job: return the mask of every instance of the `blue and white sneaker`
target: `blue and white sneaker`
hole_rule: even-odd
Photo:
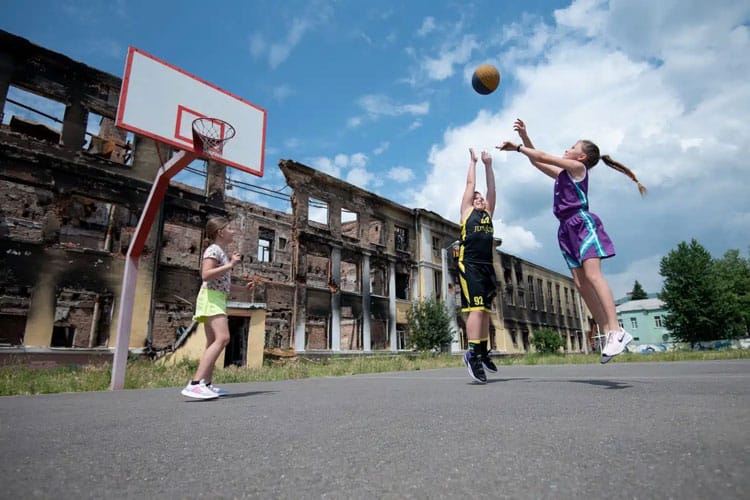
[[[498,373],[498,368],[492,360],[489,351],[481,358],[483,367],[486,372],[493,373]]]
[[[228,394],[229,393],[225,390],[212,384],[210,384],[206,387],[218,396],[224,396]]]
[[[482,361],[479,356],[474,356],[470,351],[466,351],[463,360],[468,370],[470,377],[475,381],[481,384],[486,384],[487,380]]]

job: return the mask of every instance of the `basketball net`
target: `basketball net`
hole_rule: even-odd
[[[233,126],[227,122],[217,118],[199,118],[194,120],[192,125],[193,135],[193,145],[196,153],[209,157],[221,157],[224,145],[227,141],[233,138],[235,134],[235,130]]]

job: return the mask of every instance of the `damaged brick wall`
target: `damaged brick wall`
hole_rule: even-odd
[[[0,29],[0,57],[6,57],[10,64],[0,69],[0,79],[12,86],[64,105],[65,112],[58,131],[46,125],[43,137],[27,118],[12,116],[14,127],[0,126],[0,270],[0,330],[8,332],[0,341],[10,345],[25,340],[41,346],[57,343],[78,347],[106,344],[110,336],[113,301],[102,297],[119,297],[124,257],[160,161],[154,142],[137,137],[130,145],[124,132],[113,127],[121,82],[119,78],[93,69]],[[154,280],[153,286],[147,282],[138,291],[137,299],[147,297],[149,335],[156,346],[173,343],[176,331],[190,321],[200,280],[199,271],[203,232],[207,217],[220,214],[237,220],[243,229],[240,245],[246,259],[235,271],[233,278],[239,284],[245,275],[263,276],[268,282],[251,296],[238,295],[237,299],[267,302],[268,337],[277,347],[289,347],[293,286],[291,282],[291,223],[289,215],[225,196],[225,167],[209,162],[208,188],[201,190],[172,183],[164,203],[163,230],[153,229],[139,264],[139,275],[150,274]],[[261,227],[273,232],[273,257],[264,262],[258,260],[258,235]],[[99,133],[86,143],[86,127],[91,115],[99,119]],[[101,298],[96,314],[92,300],[71,299],[75,296]],[[0,93],[0,107],[5,112],[6,94]],[[146,331],[132,333],[130,338],[146,338]],[[99,320],[92,334],[91,327],[98,314]]]

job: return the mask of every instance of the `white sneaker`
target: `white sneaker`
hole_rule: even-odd
[[[189,382],[188,384],[181,392],[182,395],[188,397],[196,399],[215,399],[220,396],[205,385],[205,381],[201,379],[199,383],[194,385]]]
[[[621,330],[617,332],[609,332],[607,335],[607,341],[605,346],[602,350],[601,357],[601,362],[602,364],[606,363],[614,357],[622,353],[630,342],[632,342],[633,338],[629,333],[624,330]]]
[[[225,390],[210,383],[207,387],[212,391],[219,396],[223,396],[228,394],[228,391]]]

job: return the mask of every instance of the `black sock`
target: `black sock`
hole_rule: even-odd
[[[201,382],[199,381],[191,380],[190,383],[190,385],[197,385]]]
[[[479,344],[480,344],[480,351],[483,356],[486,356],[488,353],[488,341],[486,340],[481,340]]]

